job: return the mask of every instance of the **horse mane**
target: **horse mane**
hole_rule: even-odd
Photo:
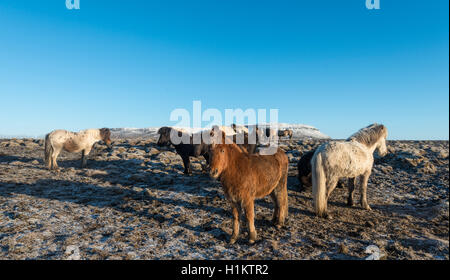
[[[372,146],[373,145],[382,137],[387,135],[387,129],[383,124],[379,124],[375,123],[361,129],[357,132],[348,138],[347,141],[356,141],[368,147]]]
[[[221,144],[218,145],[224,145],[221,147],[224,147],[230,151],[230,152],[234,152],[238,157],[247,158],[247,159],[251,157],[252,155],[248,153],[248,150],[244,147],[235,143],[231,142],[233,143]]]

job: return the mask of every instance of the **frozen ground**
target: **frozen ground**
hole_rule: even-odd
[[[183,176],[181,159],[172,148],[158,148],[153,137],[143,139],[114,139],[114,149],[109,153],[104,145],[97,144],[91,154],[87,169],[79,169],[79,155],[64,153],[59,158],[61,169],[59,173],[46,170],[43,165],[43,139],[0,139],[0,259],[360,259],[369,256],[364,250],[370,245],[377,245],[386,259],[449,259],[449,170],[449,141],[388,141],[389,153],[385,158],[376,160],[368,188],[368,200],[373,210],[369,212],[356,207],[350,208],[345,205],[347,189],[335,189],[328,204],[334,220],[319,219],[313,215],[310,191],[298,192],[298,182],[296,177],[296,163],[301,155],[326,140],[300,139],[287,140],[282,143],[291,163],[288,185],[289,193],[289,214],[286,226],[278,231],[270,222],[273,208],[269,197],[256,202],[256,225],[259,240],[253,245],[247,245],[246,235],[242,232],[238,244],[228,245],[231,228],[231,213],[219,183],[209,178],[202,170],[203,160],[193,159],[193,176]]]

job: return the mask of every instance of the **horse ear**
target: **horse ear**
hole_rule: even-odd
[[[234,131],[237,132],[237,126],[234,122],[231,126]]]
[[[214,125],[211,129],[210,133],[210,137],[214,137],[216,136],[216,132],[219,131],[219,127],[216,125]]]
[[[224,137],[225,133],[216,125],[214,126],[213,126],[210,132],[210,136],[213,140],[212,139],[213,144],[217,144],[217,141],[214,140],[218,139],[221,135],[222,140],[221,144],[225,143],[224,142]]]
[[[387,135],[388,131],[387,132],[387,127],[382,124],[380,125],[383,132]]]

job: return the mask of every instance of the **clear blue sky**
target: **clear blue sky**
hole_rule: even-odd
[[[65,0],[0,0],[0,135],[40,135],[57,128],[76,130],[94,127],[145,127],[169,124],[169,113],[176,108],[192,109],[192,100],[201,100],[204,108],[243,108],[279,108],[279,122],[310,124],[334,138],[345,138],[360,128],[374,122],[382,122],[390,129],[390,139],[449,139],[449,1],[381,0],[381,10],[366,10],[365,0],[275,1],[214,0],[144,1],[80,0],[81,10],[66,10]]]

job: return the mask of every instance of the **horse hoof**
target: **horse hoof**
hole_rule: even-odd
[[[249,244],[254,244],[256,239],[257,233],[256,235],[256,231],[254,232],[250,232],[249,235]]]
[[[320,218],[328,219],[332,216],[331,215],[325,212],[323,213],[316,213],[316,216]]]
[[[354,203],[352,202],[348,202],[347,205],[349,207],[353,207],[354,205]]]
[[[236,244],[235,243],[237,240],[237,236],[236,238],[232,237],[229,242],[230,245]]]

